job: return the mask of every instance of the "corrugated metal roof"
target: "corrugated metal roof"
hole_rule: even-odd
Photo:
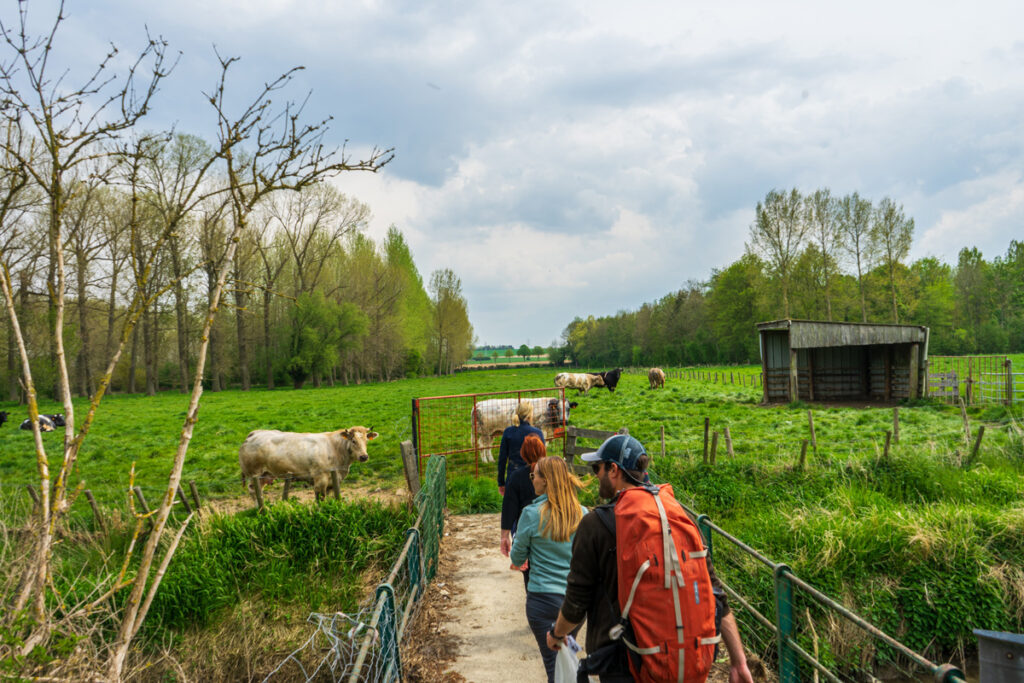
[[[789,330],[789,344],[792,349],[886,344],[925,343],[927,339],[928,328],[923,326],[909,325],[815,321],[787,319],[758,323],[757,328],[762,331]]]

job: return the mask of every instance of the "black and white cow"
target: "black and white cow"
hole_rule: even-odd
[[[40,431],[47,432],[53,431],[57,427],[65,426],[66,423],[63,414],[40,414],[39,419]],[[32,430],[32,423],[30,419],[25,419],[20,425],[19,429],[26,430]]]

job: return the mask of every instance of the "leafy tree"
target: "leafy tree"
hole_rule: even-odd
[[[471,355],[474,343],[473,328],[469,321],[466,301],[462,293],[461,280],[449,268],[432,272],[430,284],[434,316],[433,337],[431,341],[437,361],[437,375],[450,374]]]
[[[510,359],[515,355],[513,349],[509,347],[505,349],[504,353],[504,357],[508,359]]]
[[[544,354],[544,348],[538,345],[532,348],[532,352],[534,356],[538,357],[538,358]]]
[[[311,375],[317,384],[323,372],[333,365],[342,351],[353,346],[367,332],[368,322],[366,316],[354,304],[348,303],[341,304],[328,300],[321,291],[300,294],[292,311],[291,319],[292,325],[289,345],[290,353],[286,371],[293,381],[294,388],[299,389]]]
[[[528,360],[531,352],[531,347],[523,343],[518,350],[518,355],[527,360]]]

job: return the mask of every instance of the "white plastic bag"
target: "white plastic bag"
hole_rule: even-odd
[[[575,683],[577,679],[577,670],[579,666],[578,652],[582,649],[573,636],[569,635],[563,645],[557,652],[555,666],[554,679],[555,683]]]

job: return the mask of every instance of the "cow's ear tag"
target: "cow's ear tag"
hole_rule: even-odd
[[[378,437],[380,435],[377,433],[372,431],[367,433],[367,438],[368,440],[372,440]]]

